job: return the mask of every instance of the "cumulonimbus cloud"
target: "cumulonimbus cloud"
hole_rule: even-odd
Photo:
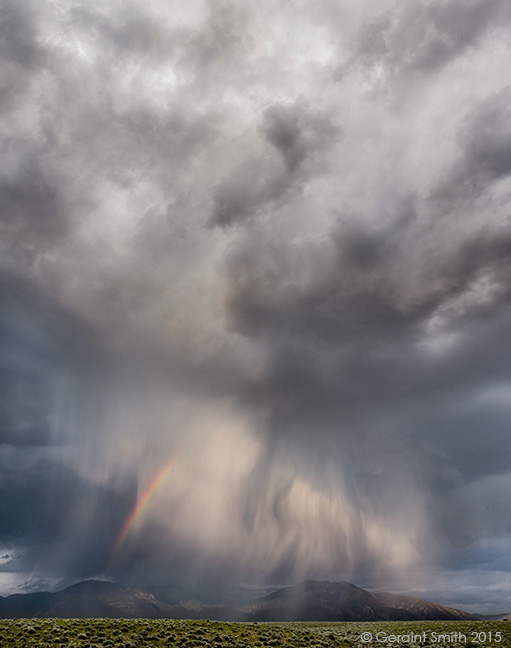
[[[414,6],[380,3],[279,7],[228,2],[169,7],[162,2],[77,3],[61,6],[8,2],[0,23],[5,86],[0,92],[1,133],[5,155],[0,177],[2,381],[1,430],[6,469],[2,497],[5,519],[2,540],[12,556],[3,566],[11,572],[69,579],[101,574],[126,581],[216,578],[289,581],[338,573],[355,578],[397,578],[413,568],[443,560],[455,547],[506,535],[506,504],[481,512],[508,477],[506,438],[509,414],[509,357],[509,94],[502,81],[507,65],[509,12],[506,3],[423,1]],[[112,548],[139,496],[175,452],[181,457],[111,561]],[[467,512],[452,525],[453,510]]]

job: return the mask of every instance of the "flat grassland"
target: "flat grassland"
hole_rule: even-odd
[[[349,648],[387,646],[442,646],[446,648],[511,648],[511,621],[450,621],[384,622],[335,622],[239,623],[183,620],[109,619],[0,619],[0,648],[57,648],[132,648],[177,646],[184,648],[267,648]]]

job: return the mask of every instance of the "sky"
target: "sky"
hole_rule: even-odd
[[[511,607],[511,82],[509,73],[511,5],[507,0],[341,0],[289,1],[202,0],[3,0],[0,10],[0,385],[1,483],[0,594],[58,588],[89,577],[130,584],[179,583],[191,588],[295,584],[306,578],[346,580],[363,587],[411,593],[468,611],[507,612]]]

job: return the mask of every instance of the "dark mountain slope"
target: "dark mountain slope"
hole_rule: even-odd
[[[470,620],[475,617],[463,611],[443,606],[426,601],[416,597],[386,593],[377,593],[378,598],[390,607],[397,611],[402,610],[412,613],[414,619],[427,620]]]
[[[242,609],[249,614],[253,620],[280,621],[292,620],[325,621],[373,621],[446,619],[472,619],[467,613],[427,602],[417,598],[384,593],[380,594],[372,593],[345,582],[339,583],[305,581],[299,585],[282,589],[262,598],[253,601]]]
[[[349,583],[338,583],[306,581],[296,586],[278,590],[266,596],[255,599],[238,609],[221,604],[205,603],[197,599],[185,598],[191,594],[174,586],[145,588],[129,587],[105,581],[83,581],[56,593],[41,592],[30,594],[19,594],[0,599],[0,618],[40,617],[85,618],[95,617],[201,619],[267,621],[361,621],[473,619],[469,614],[424,601],[418,598],[387,593],[377,594],[366,591]]]
[[[88,618],[94,617],[159,618],[186,618],[186,610],[156,600],[153,595],[145,590],[116,584],[104,581],[85,581],[71,586],[62,591],[54,593],[17,594],[7,597],[0,601],[0,617],[5,618],[37,617]]]

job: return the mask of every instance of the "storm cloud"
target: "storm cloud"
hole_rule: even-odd
[[[0,127],[3,153],[0,174],[0,421],[3,594],[95,576],[130,583],[293,583],[303,578],[340,577],[362,585],[434,594],[441,604],[501,612],[510,606],[510,592],[503,556],[511,545],[511,362],[511,142],[508,74],[510,13],[508,2],[430,0],[416,3],[245,2],[22,2],[5,2],[0,14]],[[141,495],[171,457],[173,467],[121,543],[118,536]]]

